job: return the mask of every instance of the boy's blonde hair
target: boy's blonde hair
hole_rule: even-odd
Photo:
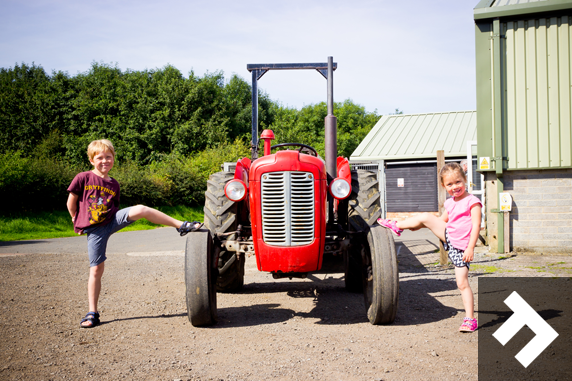
[[[460,174],[466,184],[467,181],[464,170],[462,168],[458,163],[454,162],[452,162],[445,164],[441,169],[441,170],[439,174],[439,178],[441,183],[444,187],[443,179],[445,175],[446,174],[457,171]]]
[[[110,140],[104,139],[96,140],[91,142],[88,147],[87,152],[89,159],[92,160],[98,154],[105,151],[109,151],[115,159],[115,151],[113,145]]]

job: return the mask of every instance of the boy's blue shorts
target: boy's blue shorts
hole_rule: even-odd
[[[106,260],[106,250],[108,239],[112,234],[133,223],[135,221],[128,221],[129,210],[132,208],[128,207],[118,211],[111,222],[103,226],[91,227],[83,230],[87,235],[88,249],[88,253],[91,267],[97,266]]]

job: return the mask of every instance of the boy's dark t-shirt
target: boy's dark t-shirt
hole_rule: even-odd
[[[75,194],[79,197],[76,217],[74,223],[74,230],[76,233],[83,234],[83,230],[89,227],[96,225],[102,226],[108,224],[119,210],[120,188],[119,183],[114,179],[106,180],[96,175],[90,171],[77,174],[70,185],[67,190]]]

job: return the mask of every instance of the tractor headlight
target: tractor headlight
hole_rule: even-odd
[[[351,189],[350,184],[345,180],[340,178],[336,178],[331,184],[330,187],[330,191],[333,196],[337,199],[344,199],[348,197],[350,193]]]
[[[224,190],[226,197],[231,200],[235,202],[242,201],[246,196],[247,188],[244,182],[240,180],[234,179],[227,183]]]

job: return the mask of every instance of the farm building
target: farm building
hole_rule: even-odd
[[[436,113],[407,115],[386,115],[381,118],[350,157],[351,167],[377,171],[381,196],[382,214],[388,218],[401,219],[420,212],[438,212],[437,150],[444,150],[445,162],[452,161],[459,162],[469,156],[473,163],[472,180],[476,194],[481,188],[481,176],[476,173],[476,160],[474,144],[476,144],[476,111]]]
[[[501,252],[507,239],[511,250],[553,253],[572,252],[572,126],[571,119],[572,61],[572,0],[482,0],[474,10],[476,53],[477,106],[477,131],[479,170],[484,174],[486,189],[487,238],[492,251]],[[512,209],[505,224],[498,198],[506,192],[512,196]]]

